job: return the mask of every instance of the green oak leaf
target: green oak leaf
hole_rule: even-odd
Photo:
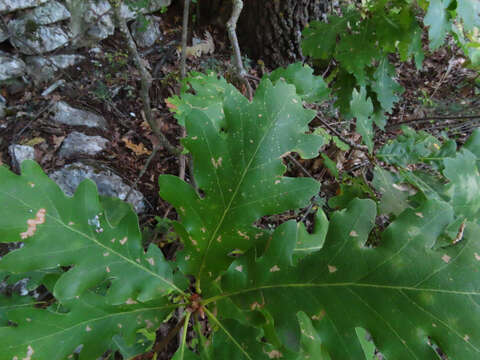
[[[352,117],[350,105],[352,98],[352,94],[357,84],[356,78],[345,70],[340,68],[338,75],[334,84],[334,92],[337,98],[335,104],[339,109],[342,114],[348,118]]]
[[[296,317],[299,324],[301,333],[300,344],[300,348],[298,352],[291,351],[282,346],[281,351],[277,347],[265,342],[259,341],[265,333],[257,328],[251,327],[239,321],[231,319],[225,319],[219,320],[211,312],[209,316],[211,323],[216,325],[219,329],[213,334],[212,343],[208,348],[214,356],[214,359],[246,359],[250,360],[273,359],[279,358],[287,360],[305,360],[309,359],[324,360],[331,360],[322,342],[322,338],[318,334],[312,324],[311,319],[302,312],[299,312]],[[205,356],[201,359],[213,359]]]
[[[317,21],[310,22],[308,26],[303,30],[302,48],[303,54],[318,59],[329,59],[334,55],[337,42],[337,37],[344,34],[347,30],[349,21],[354,20],[358,15],[354,12],[349,12],[343,17],[336,16],[332,15],[328,17],[328,23]]]
[[[449,18],[448,12],[448,8],[452,0],[434,0],[429,2],[428,10],[425,16],[424,21],[425,25],[429,26],[430,49],[435,50],[443,44],[446,34],[450,30],[451,26],[451,22]]]
[[[402,167],[423,162],[429,163],[436,168],[442,168],[443,158],[455,156],[456,150],[456,145],[454,141],[447,141],[443,142],[424,131],[416,131],[403,125],[401,129],[403,133],[394,140],[389,142],[381,148],[377,155],[381,159],[391,164],[397,165]]]
[[[465,143],[464,148],[467,149],[474,154],[477,158],[477,163],[479,163],[480,161],[480,128],[476,128],[472,133]]]
[[[480,220],[480,173],[477,164],[477,157],[465,148],[458,152],[456,157],[452,158],[447,158],[444,160],[445,168],[443,172],[445,176],[451,181],[447,186],[447,194],[451,196],[451,200],[452,206],[455,210],[456,215],[471,221]]]
[[[13,296],[8,296],[4,294],[0,294],[0,329],[3,327],[8,325],[8,317],[7,315],[9,311],[21,308],[30,307],[38,303],[35,299],[28,296],[20,296],[16,294],[12,295]]]
[[[207,304],[233,300],[244,311],[257,310],[270,316],[278,337],[286,348],[292,351],[299,349],[301,333],[296,313],[301,310],[308,315],[332,359],[361,359],[363,354],[355,329],[361,327],[370,333],[376,346],[387,359],[433,359],[436,355],[429,342],[435,343],[452,359],[477,359],[480,352],[480,330],[478,325],[480,290],[480,279],[477,275],[480,255],[480,244],[476,241],[479,228],[476,224],[468,222],[462,241],[456,245],[436,250],[432,248],[438,238],[453,219],[453,209],[443,201],[428,200],[415,209],[406,209],[383,233],[381,243],[375,249],[364,245],[375,222],[376,210],[372,200],[353,200],[347,209],[334,213],[331,219],[328,235],[322,250],[303,259],[294,266],[292,256],[295,245],[294,235],[297,226],[294,221],[284,223],[275,231],[268,250],[258,259],[253,251],[234,262],[222,280],[223,293],[204,300]]]
[[[0,188],[0,237],[3,242],[24,242],[24,247],[9,253],[0,260],[0,269],[5,269],[12,273],[23,273],[54,268],[61,266],[73,266],[60,276],[53,290],[54,297],[61,300],[71,299],[105,280],[112,281],[106,297],[113,305],[136,299],[146,301],[165,294],[174,289],[179,290],[172,282],[172,272],[158,247],[151,245],[146,253],[143,250],[137,217],[131,208],[123,209],[124,216],[117,225],[111,224],[101,204],[95,184],[88,180],[81,183],[73,197],[67,197],[53,181],[46,176],[38,165],[32,161],[23,161],[22,166],[22,176],[17,176],[4,167],[0,167],[0,180],[2,184]]]
[[[374,172],[374,176],[372,184],[382,195],[379,205],[379,210],[380,214],[388,214],[398,215],[404,211],[409,206],[408,202],[409,192],[407,188],[398,183],[399,181],[398,177],[386,170],[379,167],[375,167]]]
[[[202,193],[202,197],[189,185],[174,176],[164,175],[159,176],[160,196],[171,203],[177,210],[181,220],[176,225],[177,232],[181,235],[185,249],[177,254],[177,262],[184,273],[195,275],[199,282],[203,277],[211,281],[235,259],[227,254],[241,253],[255,245],[258,239],[264,237],[265,231],[251,225],[263,215],[279,213],[291,209],[303,207],[319,191],[319,184],[309,178],[290,178],[282,176],[286,169],[282,162],[282,156],[292,151],[296,151],[306,158],[314,158],[323,142],[321,137],[304,133],[308,131],[307,124],[313,119],[314,111],[303,109],[301,100],[294,87],[280,80],[274,85],[268,80],[263,80],[260,84],[251,103],[231,85],[227,86],[224,106],[225,121],[222,129],[216,128],[212,120],[201,111],[193,110],[186,119],[188,137],[182,142],[193,156],[195,181]]]
[[[360,85],[366,85],[367,79],[366,68],[372,64],[373,60],[377,59],[380,54],[375,42],[375,38],[372,31],[369,26],[365,26],[360,33],[349,34],[342,37],[338,47],[338,54],[336,58],[340,61],[342,67],[343,67],[350,73],[354,75]]]
[[[423,50],[422,41],[422,28],[416,22],[415,24],[409,33],[408,41],[403,41],[399,43],[398,48],[400,56],[402,61],[406,61],[408,58],[413,57],[417,70],[419,70],[422,68],[425,55]]]
[[[360,92],[355,89],[353,90],[352,99],[350,103],[350,106],[352,114],[356,119],[356,129],[359,134],[362,135],[362,139],[364,143],[368,148],[370,152],[373,150],[373,121],[372,117],[374,108],[371,99],[367,97],[366,91],[365,87],[361,87]]]
[[[167,100],[173,106],[172,110],[175,114],[175,117],[180,125],[185,126],[185,120],[189,113],[194,109],[202,111],[212,120],[217,127],[221,126],[223,117],[222,108],[223,99],[228,84],[224,78],[219,76],[215,72],[210,72],[206,74],[196,72],[192,72],[184,81],[185,85],[182,89],[180,96],[175,95]]]
[[[474,29],[474,27],[480,27],[480,2],[475,0],[457,0],[457,11],[458,15],[462,20],[466,29],[466,30],[470,31]]]
[[[385,112],[390,113],[395,103],[400,99],[398,95],[402,93],[404,89],[395,79],[396,75],[394,66],[389,63],[387,56],[380,61],[380,62],[373,76],[374,79],[372,84],[372,88],[377,95],[377,98]]]
[[[313,69],[307,65],[304,65],[300,63],[294,63],[285,68],[279,68],[273,71],[268,77],[274,83],[280,79],[284,79],[287,83],[292,84],[296,87],[298,95],[307,102],[314,103],[326,100],[330,92],[327,85],[321,76],[317,76],[313,75]]]
[[[123,336],[129,342],[134,342],[137,329],[142,328],[157,328],[174,306],[166,304],[165,300],[158,300],[146,303],[115,306],[106,304],[107,299],[100,295],[85,291],[80,297],[65,303],[61,313],[53,308],[43,309],[30,306],[19,306],[6,312],[7,319],[16,326],[0,326],[0,345],[2,359],[15,359],[62,360],[73,356],[74,350],[81,348],[79,358],[87,360],[96,359],[108,350],[115,346],[113,338],[118,335]]]

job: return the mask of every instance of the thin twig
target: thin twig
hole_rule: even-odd
[[[188,32],[189,12],[190,0],[185,0],[184,4],[183,23],[182,32],[181,55],[180,70],[181,81],[186,77],[186,60],[187,38]],[[181,180],[185,180],[185,175],[187,164],[187,158],[186,154],[181,153],[179,157],[179,177]],[[186,137],[186,130],[184,127],[182,130],[182,138]]]
[[[239,17],[243,8],[243,0],[233,0],[233,4],[232,13],[230,18],[226,24],[227,29],[230,42],[231,42],[234,58],[235,66],[237,70],[237,74],[246,86],[248,93],[249,99],[252,100],[253,95],[253,91],[251,86],[246,76],[247,73],[243,66],[239,44],[236,32],[236,28]]]
[[[156,344],[151,352],[153,354],[161,352],[170,342],[177,334],[182,328],[183,325],[186,319],[185,315],[176,325],[172,330],[170,330],[166,337]]]
[[[185,0],[184,3],[183,21],[182,34],[181,50],[180,73],[182,81],[185,78],[186,74],[186,60],[187,38],[188,30],[189,12],[190,0]]]
[[[354,149],[359,150],[364,152],[368,152],[368,148],[367,147],[363,145],[359,145],[344,137],[341,133],[331,126],[318,115],[316,115],[316,118],[326,127],[337,136],[340,140],[344,142]]]
[[[155,146],[152,151],[144,165],[139,174],[132,185],[131,185],[129,190],[125,198],[125,201],[128,201],[128,199],[132,192],[136,187],[139,181],[143,176],[148,168],[151,162],[160,148],[159,146]]]
[[[287,155],[287,156],[289,160],[290,160],[302,170],[307,176],[312,178],[315,179],[313,175],[297,160],[290,154]]]
[[[129,30],[125,19],[121,14],[121,7],[122,1],[118,2],[112,3],[116,20],[119,26],[119,29],[127,41],[127,45],[129,52],[132,56],[135,64],[140,73],[141,85],[140,95],[142,100],[146,119],[160,143],[166,150],[173,154],[179,154],[180,150],[171,144],[169,141],[161,131],[155,121],[153,120],[151,106],[149,92],[152,82],[152,78],[145,66],[142,59],[139,54],[135,43]]]
[[[416,118],[401,122],[393,124],[390,124],[385,127],[389,128],[396,127],[406,124],[417,122],[419,123],[428,122],[432,120],[448,120],[469,119],[480,119],[480,114],[475,114],[477,115],[463,115],[441,116],[430,116],[426,117]]]

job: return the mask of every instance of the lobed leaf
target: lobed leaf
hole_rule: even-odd
[[[300,63],[294,63],[285,68],[279,68],[273,71],[268,77],[274,83],[280,79],[282,79],[288,83],[293,85],[297,88],[297,93],[304,101],[311,103],[319,102],[327,99],[330,92],[327,85],[321,76],[317,76],[313,75],[313,69],[307,65],[303,65]]]
[[[9,253],[0,260],[0,269],[5,269],[13,273],[21,273],[64,266],[72,267],[58,278],[53,291],[54,296],[61,301],[71,299],[82,294],[86,290],[106,280],[112,282],[107,294],[108,301],[113,304],[120,304],[132,300],[146,301],[163,295],[172,290],[179,290],[173,283],[171,270],[158,247],[152,245],[145,254],[142,246],[137,217],[131,208],[124,209],[119,213],[125,215],[120,219],[111,216],[118,224],[111,224],[100,201],[94,182],[88,181],[82,182],[72,198],[67,197],[54,182],[45,175],[37,164],[31,161],[24,161],[22,165],[22,176],[17,176],[4,167],[0,168],[0,202],[4,205],[0,209],[0,237],[3,242],[25,242],[23,247]],[[121,200],[110,200],[118,203],[121,209]]]
[[[279,80],[274,86],[269,80],[263,80],[260,85],[251,103],[231,85],[227,87],[223,109],[225,117],[222,129],[216,128],[214,122],[201,111],[193,110],[186,119],[188,137],[182,141],[193,157],[195,181],[204,196],[197,194],[193,188],[174,176],[159,176],[160,196],[174,205],[181,219],[176,226],[177,231],[182,237],[185,249],[178,254],[177,262],[186,274],[193,274],[200,280],[205,277],[210,280],[216,278],[220,272],[226,269],[233,259],[229,254],[243,252],[255,245],[265,233],[251,224],[262,216],[305,206],[318,191],[319,185],[311,178],[290,178],[282,176],[286,169],[280,158],[292,151],[297,151],[304,157],[310,158],[316,156],[323,142],[320,136],[305,134],[308,129],[307,125],[313,118],[314,112],[303,108],[301,100],[294,87]]]
[[[372,200],[353,200],[347,209],[337,212],[332,216],[327,238],[322,250],[294,263],[292,256],[295,243],[293,235],[297,225],[292,221],[281,225],[275,232],[269,247],[262,257],[256,259],[254,251],[235,261],[222,281],[223,293],[206,300],[206,304],[232,300],[245,311],[257,310],[270,320],[263,327],[273,322],[276,335],[282,343],[275,349],[278,353],[299,350],[301,331],[296,315],[300,310],[307,314],[332,359],[361,359],[363,353],[355,329],[360,326],[370,333],[377,347],[387,359],[405,359],[434,358],[435,352],[429,344],[436,343],[451,359],[477,359],[480,351],[480,331],[476,320],[479,314],[480,280],[476,274],[480,258],[480,248],[475,235],[480,229],[475,223],[467,223],[463,240],[455,246],[436,250],[432,248],[438,237],[453,219],[453,209],[443,201],[428,200],[416,209],[407,209],[384,231],[380,245],[376,248],[364,246],[375,221],[376,209]]]
[[[75,352],[79,352],[79,359],[91,360],[97,358],[114,347],[113,337],[121,336],[133,342],[137,328],[157,328],[168,313],[172,310],[173,306],[167,304],[165,300],[158,300],[142,304],[135,304],[115,306],[107,304],[107,299],[100,295],[88,291],[79,297],[65,303],[61,311],[53,308],[43,309],[33,307],[18,306],[7,311],[8,320],[16,326],[6,326],[0,327],[0,345],[2,359],[25,359],[29,358],[41,360],[61,360],[73,357]]]
[[[380,62],[373,76],[374,80],[372,84],[372,88],[375,92],[377,94],[377,98],[385,112],[390,113],[395,103],[400,99],[398,95],[402,93],[404,89],[395,79],[396,74],[394,66],[390,64],[390,63],[385,56]]]
[[[434,50],[440,47],[443,43],[445,39],[447,33],[451,27],[451,22],[448,15],[447,10],[452,0],[435,0],[429,2],[428,10],[425,16],[424,21],[425,25],[429,26],[429,35],[430,43],[429,45],[431,50]]]
[[[367,146],[370,152],[373,150],[373,121],[372,117],[373,113],[373,105],[371,99],[367,97],[366,91],[365,87],[362,87],[359,92],[355,89],[353,90],[352,99],[350,103],[351,112],[353,116],[357,118],[356,125],[357,132],[362,136],[362,140]]]

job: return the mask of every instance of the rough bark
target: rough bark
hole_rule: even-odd
[[[242,52],[255,60],[261,59],[267,65],[271,67],[283,66],[293,62],[303,60],[300,44],[302,30],[308,22],[320,18],[327,12],[329,0],[243,0],[244,6],[238,23],[237,34],[239,38]],[[202,23],[224,25],[231,13],[231,0],[199,0]]]
[[[254,59],[262,59],[266,65],[271,67],[284,66],[290,63],[303,60],[300,43],[301,39],[301,32],[308,22],[321,18],[323,14],[327,12],[328,0],[273,0],[269,1],[249,0],[244,0],[244,8],[239,21],[238,33],[241,43],[242,49],[248,50],[249,56]]]

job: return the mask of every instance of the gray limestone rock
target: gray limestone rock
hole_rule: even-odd
[[[114,34],[115,27],[111,14],[104,15],[111,10],[110,3],[106,0],[101,0],[97,2],[90,2],[84,18],[86,22],[89,26],[87,33],[90,38],[96,40],[102,40]]]
[[[106,147],[109,141],[103,137],[97,136],[88,136],[82,133],[74,131],[67,136],[63,142],[59,152],[59,157],[67,159],[77,158],[83,156],[94,156],[106,149]]]
[[[59,101],[54,105],[53,109],[54,115],[52,119],[56,122],[65,124],[73,126],[85,126],[93,128],[107,129],[107,123],[105,119],[101,116],[88,111],[77,109],[72,107],[63,101]]]
[[[47,82],[53,78],[57,70],[66,68],[77,64],[85,59],[85,57],[81,55],[69,54],[61,54],[63,55],[43,56],[35,56],[27,57],[25,60],[27,67],[27,72],[32,78],[36,84]]]
[[[23,76],[26,72],[26,67],[24,62],[20,59],[3,52],[0,52],[0,81],[3,81],[17,77]]]
[[[70,17],[70,13],[65,6],[57,1],[53,0],[49,2],[35,8],[26,12],[22,19],[26,20],[30,20],[39,25],[46,25],[51,24],[71,18]]]
[[[137,20],[131,25],[132,35],[138,47],[142,48],[152,46],[161,36],[161,32],[159,28],[160,19],[158,17],[150,16],[146,16],[147,21],[148,19],[148,24],[145,25],[143,22]]]
[[[49,0],[1,0],[0,3],[0,13],[5,13],[12,12],[18,10],[37,6],[47,2]]]
[[[155,12],[161,9],[162,8],[167,7],[171,4],[171,0],[151,0],[150,3],[149,7],[145,9],[133,9],[131,8],[127,5],[123,3],[121,9],[121,15],[128,20],[130,20],[136,18],[139,12],[143,14],[147,14]]]
[[[8,151],[10,156],[12,160],[12,168],[17,171],[20,171],[20,167],[21,163],[25,160],[34,160],[34,148],[26,145],[13,144],[8,147]]]
[[[32,21],[23,19],[16,19],[8,22],[8,27],[12,35],[10,41],[14,46],[18,48],[21,53],[29,55],[43,54],[44,53],[50,52],[63,46],[68,43],[69,38],[66,32],[58,25],[47,26],[34,24]]]
[[[106,38],[114,33],[114,25],[111,14],[111,6],[108,0],[100,0],[84,2],[81,2],[77,0],[66,0],[66,4],[71,14],[70,29],[72,33],[72,38],[75,45],[80,46],[86,45]]]
[[[171,4],[171,0],[151,0],[148,8],[145,13],[152,13],[157,11],[161,9],[162,8],[167,7]]]
[[[9,37],[9,35],[7,31],[3,30],[2,26],[1,28],[0,26],[0,43],[8,39]]]
[[[60,187],[68,196],[72,196],[79,184],[86,178],[90,179],[96,183],[100,195],[117,197],[124,201],[130,189],[130,187],[124,183],[120,177],[109,170],[99,169],[81,162],[76,162],[63,167],[48,176],[57,183]],[[139,191],[133,190],[127,201],[132,204],[137,213],[143,212],[145,209],[144,197]]]

